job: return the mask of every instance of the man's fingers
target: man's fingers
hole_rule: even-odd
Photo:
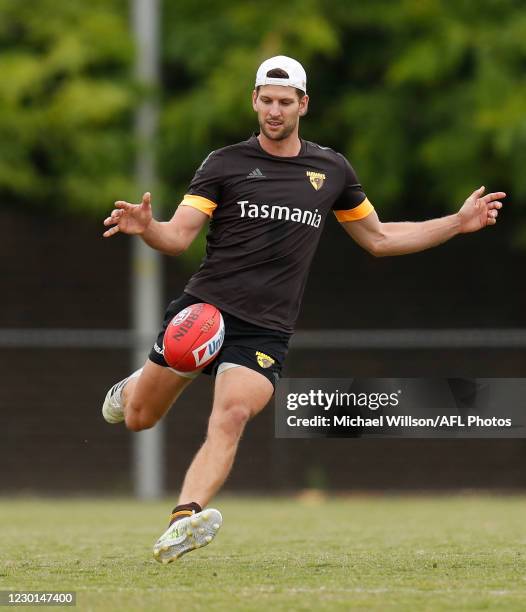
[[[119,224],[126,226],[125,220],[136,215],[132,211],[141,211],[141,205],[143,209],[149,209],[151,202],[151,194],[147,191],[142,198],[142,203],[139,205],[132,204],[128,202],[120,200],[114,203],[115,208],[107,218],[103,222],[104,226],[113,226],[102,235],[106,238],[111,237],[120,231]],[[124,229],[125,233],[129,233],[127,229]]]
[[[133,209],[134,205],[124,201],[116,201],[114,204],[117,209],[129,210]]]
[[[487,206],[488,210],[495,209],[501,209],[502,207],[502,202],[498,201],[491,201]]]
[[[502,192],[496,192],[488,194],[480,199],[486,204],[496,200],[500,200],[502,198],[506,197],[506,193]]]
[[[103,237],[106,238],[110,237],[114,235],[119,232],[119,227],[117,226],[115,226],[103,233]]]
[[[114,210],[109,217],[106,218],[103,223],[105,226],[110,225],[117,224],[122,216],[123,216],[124,212],[123,210]]]
[[[147,208],[151,206],[151,193],[149,192],[145,192],[142,198],[142,206]]]
[[[482,196],[486,187],[482,186],[474,191],[467,199],[467,200],[471,200],[476,203]]]

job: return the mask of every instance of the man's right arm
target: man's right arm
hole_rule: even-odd
[[[157,221],[153,218],[141,236],[145,243],[151,247],[165,254],[175,256],[179,255],[185,251],[197,236],[202,228],[209,218],[206,214],[194,208],[187,206],[179,206],[171,220],[167,222],[161,222]]]
[[[208,219],[208,215],[201,211],[190,206],[179,206],[169,222],[157,222],[153,217],[151,209],[150,194],[145,193],[141,204],[136,205],[121,201],[115,203],[115,207],[110,216],[104,220],[104,226],[112,226],[102,235],[107,238],[114,235],[118,232],[140,236],[146,244],[163,253],[174,256],[179,255],[187,249],[196,237]]]

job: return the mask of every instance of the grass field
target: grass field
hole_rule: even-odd
[[[327,500],[322,505],[313,500],[223,497],[215,505],[223,511],[224,525],[212,545],[190,554],[169,566],[161,566],[150,557],[152,544],[164,528],[171,503],[141,503],[131,500],[52,500],[32,499],[0,500],[1,546],[0,590],[76,590],[78,610],[110,611],[281,610],[526,610],[525,497],[410,497],[362,496]]]

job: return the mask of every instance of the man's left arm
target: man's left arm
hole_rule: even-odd
[[[400,255],[418,252],[438,245],[450,239],[458,234],[477,231],[487,226],[495,225],[502,204],[500,200],[507,195],[503,192],[496,192],[483,195],[486,188],[482,187],[471,194],[457,213],[444,217],[421,222],[396,222],[382,223],[374,209],[365,217],[358,220],[343,222],[342,225],[348,234],[361,246],[375,256],[385,256]]]

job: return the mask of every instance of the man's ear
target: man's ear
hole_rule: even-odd
[[[304,95],[299,104],[299,115],[302,116],[306,115],[308,111],[308,107],[309,99],[308,95]]]
[[[256,90],[253,90],[252,95],[252,106],[254,111],[257,112],[256,102],[258,93],[257,92]]]

